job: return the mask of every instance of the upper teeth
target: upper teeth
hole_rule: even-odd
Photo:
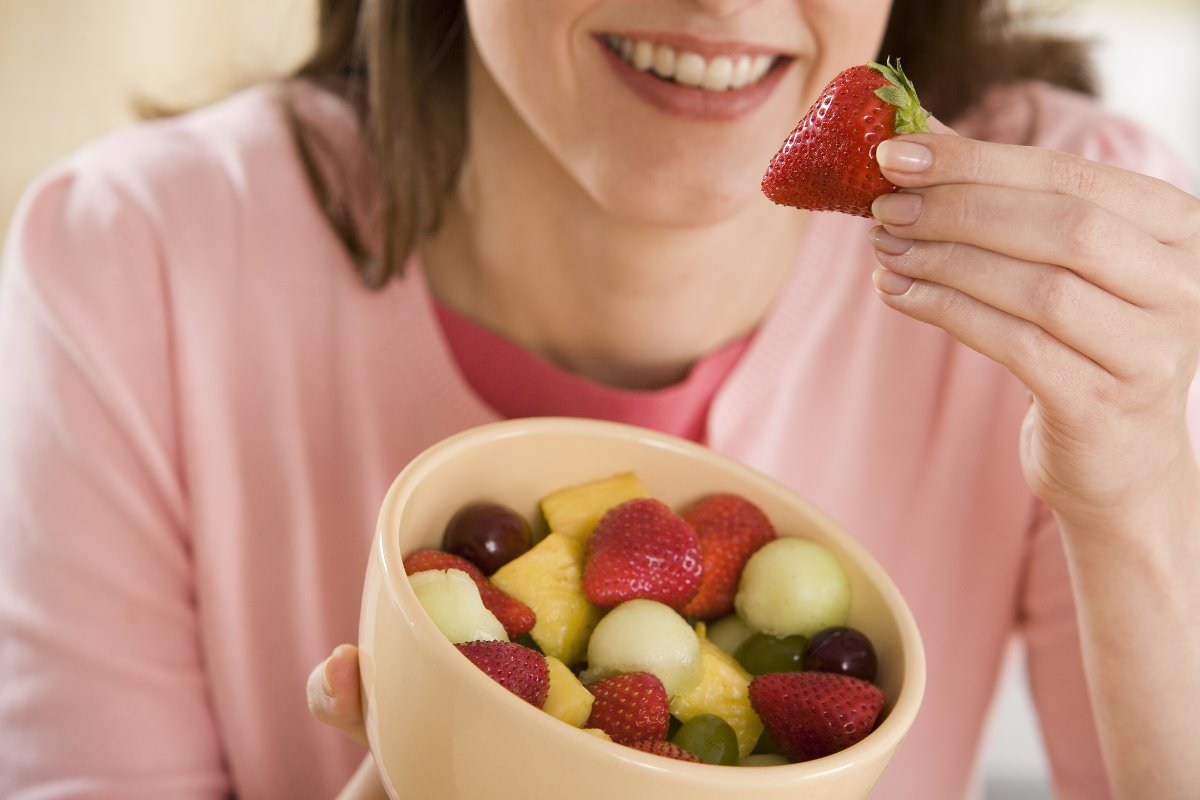
[[[742,54],[717,56],[709,60],[692,51],[679,51],[667,45],[610,34],[606,40],[610,48],[623,59],[640,71],[651,71],[662,78],[672,80],[683,85],[714,91],[738,89],[758,81],[769,71],[775,61],[775,56]]]

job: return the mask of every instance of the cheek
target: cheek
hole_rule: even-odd
[[[804,12],[815,41],[817,57],[810,75],[809,95],[814,97],[835,75],[845,68],[875,60],[879,54],[892,4],[891,0],[859,0],[855,2],[840,0],[812,0],[804,3]]]
[[[579,125],[577,113],[580,92],[575,82],[572,60],[571,15],[575,12],[568,0],[548,4],[515,0],[467,0],[473,65],[483,69],[473,69],[472,94],[476,102],[474,110],[495,127],[495,135],[510,136],[515,130],[527,131],[551,150],[556,150],[554,143],[570,136],[570,132]]]

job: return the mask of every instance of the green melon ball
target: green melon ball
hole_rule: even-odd
[[[590,638],[587,651],[588,668],[583,675],[586,683],[619,673],[650,672],[661,680],[669,697],[689,690],[698,684],[702,676],[701,650],[698,636],[689,624],[676,612],[664,604],[646,599],[633,599],[618,605],[600,620]]]
[[[726,653],[732,655],[745,640],[756,632],[735,614],[730,614],[707,624],[707,639]]]
[[[745,564],[735,599],[737,614],[754,630],[778,637],[798,635],[809,637],[824,628],[846,624],[852,595],[849,580],[836,555],[825,546],[807,539],[795,537],[781,537],[761,547]]]

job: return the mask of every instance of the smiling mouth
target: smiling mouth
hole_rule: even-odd
[[[707,58],[693,51],[675,48],[665,44],[608,33],[601,39],[607,48],[624,62],[665,82],[712,92],[721,92],[740,89],[760,83],[781,60],[780,56],[764,54],[738,53],[723,54]]]

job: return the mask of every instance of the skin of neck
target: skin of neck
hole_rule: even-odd
[[[795,262],[807,223],[807,216],[757,197],[719,222],[696,226],[658,225],[620,218],[599,205],[561,165],[520,118],[476,58],[470,58],[468,102],[471,136],[458,190],[448,198],[442,228],[422,244],[421,253],[431,290],[438,301],[562,368],[608,386],[655,389],[681,380],[699,358],[753,331],[768,312]]]

